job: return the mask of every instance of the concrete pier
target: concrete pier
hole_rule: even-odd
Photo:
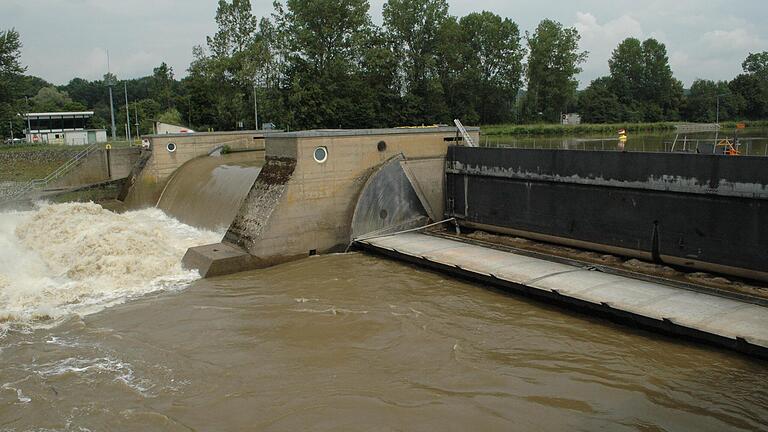
[[[642,327],[689,338],[768,359],[768,308],[738,300],[597,271],[594,267],[563,264],[419,233],[406,233],[358,241],[358,245],[372,251],[530,296],[555,302],[580,310],[608,317],[618,322]]]

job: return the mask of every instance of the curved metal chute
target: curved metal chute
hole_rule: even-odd
[[[351,232],[351,241],[367,235],[379,235],[417,227],[426,224],[429,219],[428,215],[408,177],[400,164],[404,159],[401,154],[382,164],[368,179],[358,199],[352,219]]]

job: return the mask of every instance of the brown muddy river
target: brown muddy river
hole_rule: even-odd
[[[314,257],[268,269],[193,283],[186,288],[155,291],[89,315],[67,315],[49,326],[10,326],[0,340],[0,431],[46,430],[279,431],[313,430],[492,431],[696,431],[765,430],[768,419],[768,364],[739,355],[661,337],[507,295],[407,265],[360,253]]]

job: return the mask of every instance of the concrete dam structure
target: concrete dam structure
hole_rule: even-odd
[[[215,132],[166,134],[145,136],[144,139],[150,143],[150,150],[145,152],[130,174],[128,184],[120,198],[130,208],[139,208],[156,205],[160,199],[162,193],[172,176],[187,162],[225,150],[235,152],[252,152],[250,159],[257,161],[262,160],[265,146],[265,135],[269,132],[261,131],[238,131],[234,132]]]
[[[403,211],[403,203],[398,194],[385,195],[393,200],[371,200],[378,206],[369,213],[375,216],[374,221],[357,217],[358,229],[352,227],[358,201],[367,184],[376,189],[379,182],[368,182],[375,173],[390,181],[399,182],[401,191],[413,188],[412,196],[420,199],[409,208],[429,209],[435,215],[443,215],[443,173],[448,145],[462,139],[453,127],[428,127],[368,130],[319,130],[268,135],[266,142],[266,161],[259,175],[224,237],[224,243],[190,249],[184,259],[185,266],[199,269],[204,276],[213,276],[272,265],[310,255],[345,250],[354,239],[353,233],[359,235],[371,227],[403,227],[416,222],[416,213]],[[479,139],[479,128],[469,131]],[[380,169],[389,164],[390,169]]]
[[[759,221],[765,219],[766,184],[757,175],[765,159],[677,154],[531,150],[467,147],[453,126],[370,130],[317,130],[263,135],[263,148],[243,148],[247,152],[214,157],[218,138],[198,141],[182,160],[154,141],[150,160],[165,160],[164,177],[136,196],[152,197],[158,207],[194,226],[226,231],[221,242],[188,249],[182,263],[207,278],[266,267],[310,256],[358,247],[461,277],[650,329],[691,338],[762,357],[768,355],[768,310],[763,299],[743,296],[583,262],[504,250],[477,244],[468,239],[441,238],[441,233],[419,230],[451,220],[457,227],[514,235],[584,249],[760,280],[765,280],[766,234]],[[176,140],[179,154],[186,153],[180,138],[160,136],[155,139]],[[137,178],[151,179],[159,170],[138,173]],[[479,129],[468,130],[474,140],[479,142]],[[737,217],[739,224],[722,223]]]
[[[254,154],[254,152],[239,152],[221,155],[198,157],[187,162],[170,177],[161,193],[156,206],[183,223],[208,230],[219,231],[227,229],[261,170],[263,163],[263,154]]]

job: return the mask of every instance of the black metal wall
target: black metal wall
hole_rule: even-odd
[[[657,257],[666,256],[768,273],[768,159],[755,157],[733,157],[687,154],[577,151],[449,147],[446,171],[446,213],[467,222],[523,231],[644,252]]]

